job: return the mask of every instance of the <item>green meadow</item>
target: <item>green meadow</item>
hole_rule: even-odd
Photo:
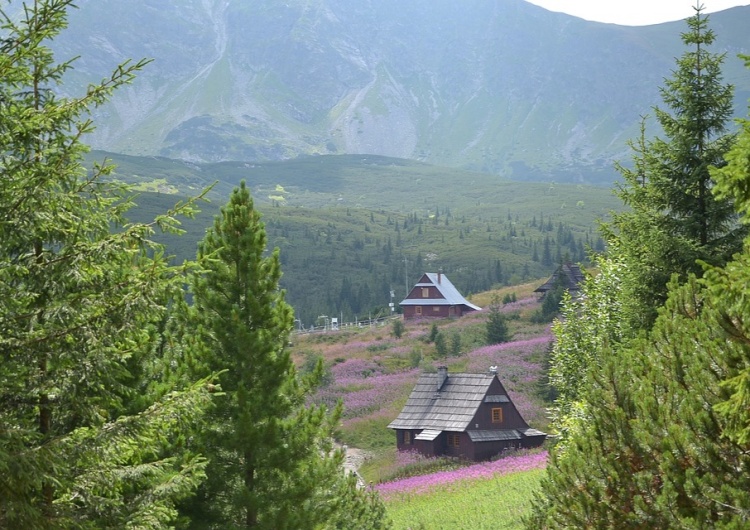
[[[535,469],[530,471],[521,472],[484,479],[468,480],[443,486],[437,486],[425,493],[404,493],[385,500],[387,510],[396,530],[455,530],[460,529],[483,530],[514,530],[523,528],[522,519],[527,513],[536,488],[543,473],[544,469]]]

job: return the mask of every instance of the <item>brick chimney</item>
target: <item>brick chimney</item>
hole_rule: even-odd
[[[441,267],[438,271],[437,276],[437,283],[439,284],[441,283],[442,269]]]

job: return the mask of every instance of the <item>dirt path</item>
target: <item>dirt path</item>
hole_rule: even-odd
[[[359,469],[364,462],[368,457],[367,451],[360,449],[343,445],[339,445],[345,452],[344,469],[349,473],[354,473],[357,477],[358,486],[361,488],[365,487],[365,481],[359,473]]]

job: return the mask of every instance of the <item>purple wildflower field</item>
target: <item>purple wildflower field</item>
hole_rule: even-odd
[[[339,399],[343,399],[345,425],[356,419],[385,412],[398,412],[394,404],[403,403],[421,373],[419,368],[410,369],[387,363],[387,359],[404,358],[415,348],[424,349],[426,354],[431,346],[420,343],[418,339],[428,333],[433,321],[428,319],[409,322],[402,339],[383,339],[383,330],[346,337],[339,341],[318,346],[320,354],[330,361],[336,359],[331,368],[334,383],[318,392],[315,401],[332,405]],[[519,329],[513,342],[478,347],[457,358],[427,361],[434,365],[460,362],[459,371],[483,372],[493,365],[498,366],[499,377],[522,416],[533,424],[544,419],[544,408],[530,395],[534,384],[541,377],[543,369],[537,360],[553,339],[548,326],[541,334]],[[456,320],[445,326],[446,331],[461,331],[473,326],[481,326],[486,318],[480,311]],[[517,311],[534,305],[539,301],[531,296],[503,306],[503,311]]]
[[[457,319],[408,321],[401,338],[393,337],[390,325],[299,339],[300,357],[312,353],[322,356],[330,370],[331,383],[318,391],[313,401],[331,406],[341,399],[344,406],[341,441],[370,453],[362,471],[369,481],[378,482],[409,474],[445,469],[442,463],[429,461],[415,462],[416,455],[396,452],[394,433],[386,427],[398,414],[422,371],[443,364],[449,365],[449,372],[486,372],[490,366],[497,366],[500,379],[516,407],[531,427],[543,430],[547,428],[546,405],[536,393],[537,383],[543,376],[542,355],[554,339],[549,326],[531,324],[523,317],[509,321],[514,340],[504,344],[482,345],[487,313],[478,311]],[[532,461],[538,462],[531,467],[544,466],[544,457],[530,456],[525,460],[504,459],[504,463],[481,464],[457,471],[443,471],[431,480],[459,480],[476,474],[520,471]],[[435,358],[435,344],[426,340],[434,323],[447,338],[459,333],[463,344],[461,355]],[[532,296],[503,307],[503,312],[530,313],[539,300]],[[420,367],[413,368],[416,359]]]
[[[539,405],[530,399],[530,390],[543,374],[543,367],[537,362],[532,362],[532,357],[548,347],[553,339],[551,333],[548,328],[544,334],[533,338],[486,346],[476,349],[468,354],[469,360],[466,368],[466,372],[477,372],[486,371],[488,367],[494,365],[498,366],[498,375],[514,404],[524,419],[533,423],[539,420],[541,411]]]
[[[331,404],[342,398],[344,405],[344,416],[347,420],[378,412],[384,407],[392,404],[394,399],[411,389],[419,376],[419,370],[415,369],[387,374],[375,361],[358,358],[353,358],[332,366],[332,373],[335,381],[331,387],[321,390],[318,394],[318,400]]]
[[[385,499],[405,493],[423,493],[435,487],[460,481],[480,479],[546,467],[547,451],[515,456],[511,456],[494,461],[480,463],[450,471],[444,471],[377,484],[373,488]]]

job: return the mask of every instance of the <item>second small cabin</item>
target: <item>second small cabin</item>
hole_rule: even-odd
[[[405,299],[400,302],[405,320],[410,319],[428,317],[446,318],[451,317],[459,317],[466,313],[481,310],[481,308],[467,301],[444,274],[439,273],[425,273],[410,291]]]

